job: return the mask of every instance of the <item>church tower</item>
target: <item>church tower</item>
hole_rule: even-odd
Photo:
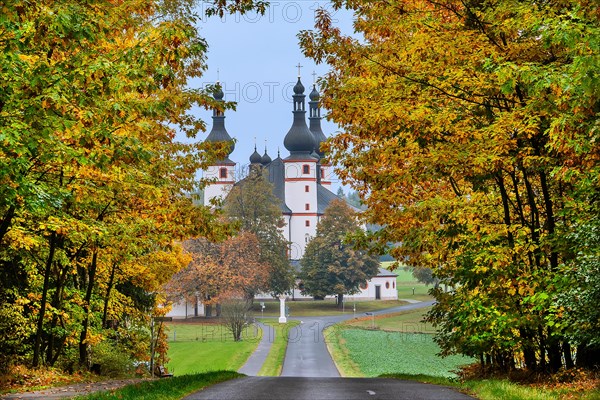
[[[203,204],[208,206],[211,200],[217,197],[224,198],[232,187],[235,181],[235,163],[229,159],[229,155],[234,151],[234,142],[228,133],[225,127],[225,117],[223,112],[215,109],[212,116],[213,124],[211,131],[205,140],[207,142],[224,142],[230,144],[229,152],[225,158],[217,161],[204,171],[204,178],[215,180],[204,188],[204,195]],[[224,94],[218,81],[217,88],[213,95],[215,100],[219,102],[223,102]]]
[[[290,258],[296,260],[302,257],[306,245],[316,233],[317,215],[317,160],[312,154],[315,148],[314,136],[306,124],[306,117],[304,88],[299,75],[298,80],[293,89],[293,123],[284,140],[284,145],[291,155],[283,160],[285,167],[285,203],[291,211],[292,216],[289,220],[290,243],[291,241]]]
[[[316,84],[313,84],[313,89],[309,95],[310,100],[309,103],[309,128],[314,137],[315,145],[315,152],[319,158],[319,162],[317,165],[317,181],[327,189],[331,189],[331,183],[332,165],[324,162],[324,153],[320,148],[322,142],[326,141],[326,137],[321,128],[321,119],[319,103],[320,95],[316,88]]]

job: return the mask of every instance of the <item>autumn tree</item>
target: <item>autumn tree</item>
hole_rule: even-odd
[[[229,298],[229,293],[239,293],[241,298],[252,299],[255,293],[268,290],[270,267],[260,259],[261,245],[254,233],[243,232],[221,242],[210,242],[204,238],[190,239],[183,242],[183,247],[192,258],[190,264],[184,269],[178,272],[166,286],[172,300],[177,301],[182,295],[194,301],[197,296],[201,296],[202,301],[208,308],[205,316],[211,316],[211,306],[220,304],[222,300]]]
[[[68,0],[23,3],[11,0],[3,2],[0,30],[0,171],[0,314],[3,353],[1,369],[27,355],[33,366],[56,364],[71,347],[78,349],[80,366],[86,368],[93,362],[90,348],[102,340],[114,338],[133,345],[121,349],[139,349],[144,337],[132,337],[136,327],[143,326],[157,305],[156,294],[173,273],[188,263],[174,240],[195,236],[223,237],[229,232],[207,208],[193,207],[186,194],[198,188],[194,172],[221,156],[224,149],[206,144],[185,144],[175,141],[176,130],[191,137],[204,128],[203,122],[187,112],[193,107],[232,107],[216,103],[205,91],[188,88],[188,78],[200,76],[205,67],[206,44],[194,26],[195,18],[187,0],[131,2],[93,1],[83,4]],[[19,338],[4,334],[8,317],[18,325]]]
[[[478,357],[483,365],[504,370],[524,366],[532,370],[558,370],[561,366],[572,367],[575,352],[579,361],[595,350],[590,337],[577,339],[565,323],[582,305],[571,304],[570,314],[558,305],[567,287],[558,283],[566,265],[591,267],[586,257],[574,255],[567,239],[597,216],[599,158],[597,119],[600,89],[597,71],[600,55],[596,38],[600,33],[595,3],[587,1],[543,3],[536,2],[410,1],[365,2],[353,0],[333,0],[334,7],[354,10],[356,35],[348,36],[335,27],[326,10],[318,11],[316,30],[302,32],[299,37],[305,54],[332,67],[324,79],[323,105],[330,110],[328,117],[340,126],[343,132],[330,139],[325,148],[343,182],[358,190],[367,207],[364,220],[384,227],[366,238],[383,249],[394,243],[392,254],[397,259],[408,257],[415,267],[431,268],[439,279],[456,289],[449,293],[434,291],[437,301],[427,319],[439,326],[437,340],[445,354],[456,352]]]
[[[285,239],[280,230],[284,225],[281,208],[281,201],[273,194],[273,186],[268,180],[260,166],[251,170],[247,176],[233,187],[224,202],[224,212],[232,222],[237,224],[242,232],[250,232],[258,238],[260,245],[260,260],[270,267],[269,283],[267,291],[276,297],[290,292],[294,284],[294,273],[287,256],[287,252],[289,244]]]
[[[378,258],[370,254],[363,248],[358,248],[354,242],[348,240],[348,236],[360,229],[355,213],[343,200],[335,200],[329,205],[317,226],[316,236],[310,241],[306,247],[304,255],[300,262],[302,267],[299,277],[302,283],[302,293],[322,298],[328,295],[336,295],[338,307],[343,307],[343,295],[356,293],[360,290],[359,286],[369,280],[377,274],[379,266]]]

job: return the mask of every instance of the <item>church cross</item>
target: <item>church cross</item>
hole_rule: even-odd
[[[313,78],[313,84],[316,84],[316,75],[317,75],[315,71],[314,70],[312,74]]]
[[[297,66],[296,66],[298,69],[298,76],[300,79],[301,74],[300,69],[303,67],[299,62]]]

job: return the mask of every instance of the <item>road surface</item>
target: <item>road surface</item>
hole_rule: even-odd
[[[304,377],[243,377],[212,386],[184,398],[184,400],[279,400],[283,399],[298,400],[424,400],[472,400],[473,398],[447,387],[400,380],[376,378],[326,378]]]

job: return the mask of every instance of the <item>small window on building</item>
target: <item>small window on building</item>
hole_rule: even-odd
[[[306,164],[304,164],[303,167],[303,174],[310,174],[310,166]]]
[[[309,192],[310,190],[309,186],[307,185],[305,185],[305,192]]]
[[[305,210],[310,210],[310,205],[311,204],[307,203],[305,205]]]
[[[395,282],[392,283],[393,285],[394,290],[396,286],[396,283]]]
[[[227,178],[227,169],[225,168],[220,168],[220,178]]]
[[[321,178],[324,179],[325,177],[325,170],[322,169],[320,170],[321,174]]]
[[[386,281],[386,285],[385,283],[386,289],[388,289],[390,288],[390,284],[389,281]]]
[[[310,227],[310,221],[308,220],[305,221],[305,226],[308,227]]]
[[[368,283],[366,282],[364,282],[360,284],[360,289],[362,290],[366,290],[368,287]]]

